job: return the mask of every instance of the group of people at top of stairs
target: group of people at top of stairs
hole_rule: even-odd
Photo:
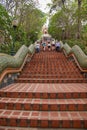
[[[35,46],[36,51],[37,53],[41,51],[40,50],[46,51],[45,50],[51,51],[52,49],[52,51],[55,50],[58,52],[60,51],[60,45],[61,47],[60,41],[56,40],[57,41],[54,40],[50,41],[36,41]]]

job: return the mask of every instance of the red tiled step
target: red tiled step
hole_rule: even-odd
[[[40,52],[38,55],[37,53],[33,56],[31,61],[26,64],[23,70],[20,75],[16,81],[16,82],[20,82],[20,83],[24,82],[28,83],[26,82],[34,83],[32,82],[37,83],[78,83],[87,82],[87,81],[84,77],[84,75],[80,73],[80,71],[71,60],[68,60],[62,52],[58,53],[54,51],[47,52],[47,50],[44,54],[44,52]]]
[[[2,126],[1,125],[0,130],[38,130],[36,129],[40,130],[44,130],[44,128],[35,128],[23,127],[24,128],[20,127],[10,127]],[[67,128],[55,128],[55,130],[67,130]],[[45,128],[45,130],[54,130],[54,128]],[[73,128],[69,128],[68,130],[79,130],[79,129],[75,128],[77,129]],[[85,130],[84,129],[84,128],[81,129],[80,127],[80,130]]]
[[[87,83],[87,80],[83,78],[62,78],[60,77],[59,79],[57,78],[52,79],[54,78],[44,78],[46,79],[42,78],[44,79],[40,78],[18,78],[16,81],[16,83]]]
[[[29,74],[24,73],[19,76],[19,80],[21,78],[25,78],[23,79],[28,78],[35,78],[40,79],[38,78],[43,79],[55,79],[53,78],[57,79],[61,78],[59,79],[63,78],[67,78],[71,79],[74,78],[75,79],[76,78],[80,80],[81,79],[85,80],[84,79],[82,76],[82,75],[77,74],[77,76],[73,71],[73,76],[71,72],[70,74],[69,72],[62,74],[64,73],[60,73],[56,74],[49,72],[52,74],[40,74],[34,73],[36,74],[31,74],[27,73]],[[40,71],[40,73],[41,73],[41,72]]]
[[[82,111],[74,112],[54,112],[56,111],[50,112],[45,112],[39,111],[41,112],[35,111],[19,111],[11,110],[13,111],[1,109],[0,112],[0,126],[7,126],[24,127],[39,127],[44,128],[42,127],[47,128],[87,128],[87,112],[80,112]]]
[[[81,75],[79,70],[78,69],[73,67],[74,68],[69,67],[68,69],[68,66],[64,68],[63,69],[64,66],[59,67],[58,65],[55,66],[54,64],[54,66],[49,63],[49,67],[47,64],[47,66],[43,65],[44,66],[38,65],[38,64],[33,66],[31,63],[32,67],[28,66],[26,68],[26,65],[24,71],[23,69],[23,74],[25,71],[25,74],[28,70],[29,73],[33,73],[34,71],[37,72],[38,75],[38,72],[42,71],[42,72],[46,71],[44,72],[50,72],[48,73],[52,72],[56,72],[54,73],[60,72],[58,73],[62,72],[61,73],[67,72],[73,74],[71,73],[75,73],[76,75],[76,71],[79,75]]]
[[[87,98],[87,92],[66,92],[68,93],[64,92],[56,93],[50,92],[52,93],[42,92],[43,93],[39,92],[0,92],[0,96],[3,97],[18,98],[35,98],[50,99],[56,99],[54,98],[58,99],[62,99],[67,98],[65,99],[79,98]]]
[[[48,98],[53,99],[63,99],[78,98],[87,98],[87,84],[85,83],[75,83],[69,84],[71,83],[65,84],[63,83],[59,84],[61,83],[57,84],[56,83],[54,84],[50,84],[44,83],[46,84],[38,83],[37,84],[31,83],[14,83],[16,84],[12,84],[2,89],[0,89],[0,97],[4,97],[19,98],[41,98],[45,99],[43,98],[48,99],[46,98],[50,99]]]
[[[20,98],[1,98],[0,101],[0,109],[5,109],[20,110],[32,110],[36,111],[34,110],[41,111],[39,110],[43,111],[41,110],[46,111],[87,111],[87,99],[36,99]]]

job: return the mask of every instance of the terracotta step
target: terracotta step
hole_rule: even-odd
[[[65,99],[80,98],[87,98],[87,84],[85,83],[71,83],[73,84],[69,83],[66,84],[62,83],[54,84],[50,84],[44,83],[46,84],[38,83],[14,83],[16,84],[12,84],[0,90],[0,97],[18,98],[34,98],[49,99]]]
[[[59,83],[63,82],[65,83],[67,82],[67,78],[68,80],[69,78],[68,83],[74,82],[72,83],[76,82],[75,83],[87,82],[83,75],[81,74],[79,69],[77,67],[72,60],[68,60],[63,53],[63,52],[56,53],[58,52],[54,51],[46,52],[48,51],[44,52],[40,52],[39,54],[36,53],[33,57],[30,63],[26,64],[26,66],[21,74],[19,78],[34,78],[34,80],[26,81],[25,79],[24,82],[29,82],[33,83],[32,82],[36,83],[40,82],[39,83],[43,82],[41,83],[52,83],[54,82]],[[48,80],[49,78],[44,76],[44,77],[40,76],[42,77],[36,77],[36,73],[37,75],[40,74],[44,75],[47,74],[52,74],[50,75],[54,77],[49,77],[56,80],[54,80],[55,81]],[[56,78],[52,75],[56,74],[55,73],[59,75],[58,79],[57,81]],[[33,75],[34,76],[27,77],[27,74]],[[21,77],[24,75],[22,74],[26,74],[24,76],[26,77]],[[64,78],[66,80],[61,80]],[[43,81],[42,82],[41,79],[44,79]],[[22,80],[18,82],[23,82]],[[73,78],[73,80],[70,79]],[[45,79],[43,78],[47,78]],[[39,78],[40,80],[38,80]]]
[[[80,112],[82,111],[75,112],[71,111],[73,112],[54,112],[56,111],[51,112],[33,111],[28,111],[8,110],[1,109],[0,112],[0,125],[3,126],[7,126],[24,127],[32,127],[49,128],[62,128],[60,127],[65,128],[87,128],[87,112]]]
[[[47,72],[49,71],[45,72],[47,71],[41,71],[35,72],[36,71],[32,72],[26,73],[28,72],[24,73],[26,72],[22,73],[21,74],[19,77],[19,78],[22,77],[31,77],[31,76],[35,77],[33,76],[38,77],[46,77],[44,76],[50,77],[54,77],[52,78],[60,76],[59,77],[61,76],[62,77],[71,77],[76,78],[74,77],[80,78],[84,78],[83,75],[81,75],[77,73],[77,76],[75,71],[75,74],[74,71],[72,75],[72,73],[64,72],[65,73],[57,72],[59,73],[55,72],[51,72],[53,71]]]
[[[53,68],[52,70],[52,68],[48,69],[49,68],[45,69],[40,67],[39,68],[35,67],[37,68],[33,68],[29,69],[27,68],[21,73],[24,74],[22,73],[27,74],[29,73],[30,74],[32,73],[35,74],[34,71],[37,72],[38,75],[38,72],[42,71],[42,72],[46,71],[44,72],[49,72],[49,74],[54,73],[54,74],[58,74],[61,73],[62,74],[66,73],[69,74],[67,73],[72,74],[74,73],[75,75],[76,73],[81,75],[81,72],[80,74],[78,70],[70,70],[62,69],[64,70],[60,69]],[[27,71],[28,73],[26,73]]]
[[[74,83],[74,82],[76,83],[87,82],[83,75],[81,73],[79,69],[75,65],[73,61],[66,59],[65,55],[62,52],[58,53],[54,51],[55,52],[47,52],[47,50],[44,54],[44,52],[40,52],[39,54],[36,53],[33,57],[30,63],[29,61],[25,66],[19,77],[17,82],[29,82],[33,83],[31,82],[38,83],[62,83],[60,82],[68,83],[72,83],[70,82]],[[24,78],[24,80],[22,79],[20,78]],[[32,77],[32,81],[31,79]],[[39,76],[36,76],[37,75]],[[49,75],[51,76],[48,76]]]
[[[53,75],[55,74],[49,74],[51,75],[47,74],[42,75],[44,74],[35,74],[37,73],[33,74],[24,74],[26,73],[22,74],[19,76],[19,80],[21,78],[37,78],[38,80],[38,78],[42,79],[40,78],[44,79],[42,78],[47,79],[49,78],[52,79],[56,78],[54,79],[58,78],[56,79],[63,78],[75,78],[73,79],[78,78],[82,78],[84,77],[78,74],[77,75],[75,74],[72,75],[68,73],[69,74],[66,73],[62,74],[60,73],[56,75],[57,74]]]
[[[44,128],[35,128],[23,127],[24,128],[20,127],[6,127],[8,126],[4,127],[6,126],[2,126],[1,125],[0,130],[44,130]],[[66,130],[68,129],[66,128],[54,128],[56,129],[52,128],[45,128],[45,130]],[[79,127],[78,129],[77,127],[76,129],[74,128],[70,128],[68,130],[79,130]],[[80,128],[80,129],[81,130],[84,130],[84,128],[82,129]]]
[[[56,99],[54,98],[58,99],[62,99],[67,98],[65,99],[79,98],[87,98],[87,93],[85,92],[77,92],[73,93],[75,92],[66,93],[62,92],[63,93],[59,92],[61,93],[54,93],[52,92],[50,93],[42,92],[43,93],[39,92],[35,93],[37,92],[0,92],[0,96],[2,97],[17,98],[37,98],[48,99],[46,98],[50,99],[48,98],[52,99]]]
[[[57,78],[52,79],[54,78],[47,78],[49,79],[45,78],[47,79],[42,78],[44,79],[40,78],[19,78],[14,81],[17,83],[87,83],[87,80],[83,78],[60,78],[59,79]]]
[[[0,90],[0,130],[22,130],[22,128],[24,128],[23,130],[27,130],[35,127],[35,130],[37,129],[42,130],[42,128],[46,130],[52,129],[53,130],[54,128],[58,130],[69,129],[69,130],[74,129],[87,129],[87,81],[81,73],[79,69],[75,65],[73,61],[67,59],[62,52],[56,53],[58,52],[53,51],[49,52],[45,51],[47,52],[41,52],[37,54],[37,53],[33,56],[30,62],[27,62],[22,71],[20,75],[16,81],[17,83],[12,84]]]
[[[17,110],[22,110],[33,111],[37,110],[35,111],[87,111],[87,99],[83,98],[85,99],[37,99],[31,98],[33,99],[23,98],[1,98],[0,101],[0,109]]]

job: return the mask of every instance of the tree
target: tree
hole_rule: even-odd
[[[44,22],[44,20],[45,14],[40,11],[39,9],[31,7],[33,6],[31,5],[25,5],[25,6],[22,16],[21,23],[24,28],[24,29],[27,33],[28,40],[30,38],[31,40],[32,38],[34,42],[35,41],[37,37],[36,37],[40,31]]]
[[[11,29],[11,18],[4,7],[1,5],[0,6],[0,35],[4,37],[4,41],[2,42],[7,43],[8,43],[10,39],[11,32],[10,27]],[[7,39],[7,40],[6,41],[6,39]]]
[[[74,23],[76,22],[75,19],[75,15],[74,17],[75,13],[73,10],[73,7],[69,8],[71,9],[65,9],[65,11],[63,10],[57,11],[57,13],[56,13],[51,17],[49,27],[49,31],[53,37],[55,37],[59,39],[65,39],[70,38],[76,36],[74,35],[76,31],[75,28],[76,28]],[[74,7],[75,9],[75,6]]]
[[[77,34],[77,38],[80,39],[81,37],[81,10],[82,0],[78,0],[78,18],[77,31],[78,29]]]
[[[20,16],[22,10],[25,5],[27,5],[32,4],[30,5],[35,6],[35,2],[32,0],[1,0],[0,3],[6,8],[7,12],[10,12],[8,13],[12,15],[11,16],[15,17]]]

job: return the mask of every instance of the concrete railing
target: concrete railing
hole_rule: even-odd
[[[76,59],[78,62],[81,68],[86,69],[87,69],[87,56],[78,45],[76,45],[72,47],[71,53],[73,53],[76,58]]]
[[[24,45],[19,49],[15,56],[7,55],[9,54],[0,53],[0,82],[1,82],[5,75],[9,73],[15,73],[21,71],[22,67],[23,69],[24,62],[26,62],[25,58],[26,60],[28,56],[28,54],[32,55],[35,51],[33,43],[32,45],[31,45],[28,47],[27,47]]]
[[[28,47],[29,52],[32,54],[35,52],[35,46],[36,45],[32,44]]]
[[[66,56],[68,56],[69,55],[71,51],[71,47],[66,43],[63,45],[63,49]]]
[[[66,42],[63,46],[63,48],[64,52],[67,57],[73,56],[73,57],[79,68],[82,72],[87,72],[87,56],[78,45],[75,45],[71,48]]]

